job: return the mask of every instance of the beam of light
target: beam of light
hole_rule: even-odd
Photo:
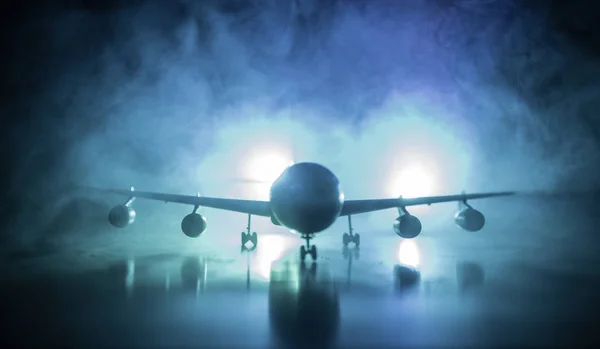
[[[421,264],[419,247],[414,239],[402,239],[399,245],[398,254],[398,259],[400,264],[415,268],[417,268]]]
[[[257,180],[264,181],[271,184],[277,179],[286,168],[293,164],[292,160],[288,159],[284,156],[273,152],[273,153],[260,154],[251,159],[249,165],[250,177]]]
[[[248,179],[259,181],[264,183],[257,183],[252,185],[255,187],[255,194],[258,195],[260,200],[268,200],[270,189],[273,183],[289,166],[293,165],[293,161],[282,154],[275,152],[266,152],[264,153],[259,153],[249,159],[247,171]]]
[[[272,263],[283,255],[286,245],[284,237],[275,235],[260,236],[260,242],[257,248],[257,252],[256,267],[259,277],[269,281],[270,278]]]
[[[395,176],[391,185],[391,192],[394,197],[402,196],[406,198],[432,195],[435,189],[435,180],[433,171],[422,164],[417,162],[417,163],[410,164],[398,172],[397,176]]]

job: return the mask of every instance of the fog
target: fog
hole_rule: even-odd
[[[86,204],[72,187],[76,184],[173,192],[254,199],[255,193],[234,180],[246,176],[242,166],[249,153],[263,147],[294,155],[297,161],[317,161],[330,167],[342,180],[347,198],[389,197],[389,177],[411,156],[431,157],[439,181],[435,195],[461,191],[586,189],[598,186],[596,164],[600,156],[596,111],[600,64],[595,53],[560,30],[552,10],[527,7],[516,1],[269,1],[249,2],[230,1],[110,2],[100,7],[46,5],[25,16],[10,34],[12,54],[5,65],[9,102],[2,107],[10,118],[2,143],[4,163],[10,166],[3,204],[5,245],[26,245],[55,234],[85,234],[109,229],[105,219],[109,208],[123,199],[110,196],[91,198]],[[178,230],[180,219],[190,208],[140,202],[135,230]],[[210,210],[209,228],[243,230],[245,216]],[[386,211],[363,223],[389,230],[395,213]],[[265,221],[257,220],[257,229],[275,229]]]

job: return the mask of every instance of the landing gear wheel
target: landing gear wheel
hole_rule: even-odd
[[[311,256],[314,262],[315,261],[317,260],[317,250],[315,245],[313,245],[312,247],[311,245],[310,252]]]
[[[360,258],[360,250],[358,246],[356,248],[355,246],[354,253],[354,259],[359,260]]]
[[[251,216],[249,213],[248,218],[248,223],[246,229],[246,231],[241,233],[241,248],[242,252],[246,251],[248,252],[253,251],[257,248],[257,244],[258,240],[256,231],[251,233]],[[248,247],[247,244],[249,242],[253,243],[251,247]]]
[[[348,246],[346,245],[344,246],[343,247],[343,255],[344,259],[348,259],[350,255],[350,251]]]
[[[343,245],[346,246],[352,241],[352,239],[348,233],[344,233],[343,236]]]
[[[302,263],[305,261],[307,253],[306,247],[305,246],[301,246],[300,249],[300,259]]]
[[[354,242],[356,247],[359,247],[360,245],[360,235],[358,234],[354,234],[353,238],[353,242]]]

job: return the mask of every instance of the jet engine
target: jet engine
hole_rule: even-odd
[[[206,230],[207,226],[206,218],[198,213],[191,213],[184,217],[181,223],[181,228],[183,233],[187,236],[193,238],[199,237],[202,233]]]
[[[466,207],[456,213],[455,218],[455,223],[463,229],[471,232],[475,232],[480,230],[484,227],[485,223],[485,218],[483,214],[479,211],[470,207]]]
[[[394,221],[393,228],[396,234],[401,237],[409,239],[417,237],[420,233],[422,229],[422,225],[419,219],[412,215],[407,213],[399,217]]]
[[[136,213],[132,208],[126,205],[119,205],[114,207],[110,210],[108,218],[111,225],[118,228],[123,228],[135,222]]]
[[[272,224],[276,225],[277,226],[281,226],[281,225],[277,220],[273,214],[271,217],[271,220]]]

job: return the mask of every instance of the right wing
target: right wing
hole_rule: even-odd
[[[464,194],[440,196],[434,196],[411,198],[397,198],[377,199],[355,200],[349,200],[345,201],[342,209],[341,216],[345,216],[363,213],[366,213],[394,208],[422,205],[429,205],[438,203],[464,201],[473,199],[488,198],[493,197],[514,195],[517,192],[493,192],[489,193],[484,193]]]
[[[166,202],[185,204],[189,205],[206,207],[236,212],[267,217],[271,216],[270,202],[265,201],[234,199],[197,196],[174,194],[162,193],[143,191],[118,189],[106,189],[86,187],[87,189],[99,192],[116,194],[133,198],[141,198]]]

